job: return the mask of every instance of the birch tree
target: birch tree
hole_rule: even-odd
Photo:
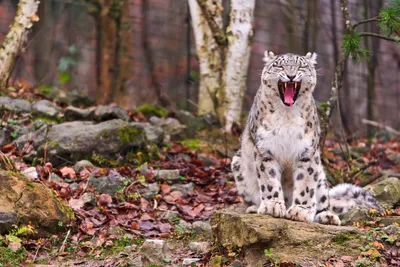
[[[249,63],[251,39],[253,35],[253,16],[255,4],[255,0],[231,0],[229,23],[225,30],[223,26],[222,14],[223,10],[222,0],[188,0],[191,15],[195,38],[197,55],[199,59],[200,69],[200,83],[198,99],[198,111],[200,114],[209,113],[215,113],[227,131],[231,129],[233,123],[239,122],[241,113],[242,104],[246,86],[247,72]]]
[[[6,87],[10,76],[13,69],[15,65],[16,57],[21,54],[24,48],[27,38],[29,31],[32,28],[33,22],[40,20],[36,13],[38,9],[39,1],[37,0],[20,0],[18,6],[15,18],[5,39],[3,43],[0,47],[0,88]]]

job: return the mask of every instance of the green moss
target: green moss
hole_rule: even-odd
[[[102,131],[95,136],[96,139],[102,138],[106,138],[110,137],[110,132],[108,130],[104,130]]]
[[[59,209],[71,220],[73,220],[75,217],[75,215],[72,209],[72,208],[67,205],[61,200],[57,198],[53,190],[51,192],[53,198],[56,202]]]
[[[22,247],[15,251],[16,252],[13,251],[9,248],[4,247],[0,247],[0,266],[20,266],[28,255],[27,251]]]
[[[192,150],[198,150],[202,148],[202,141],[199,139],[187,139],[182,141],[181,140],[181,144],[187,147]]]
[[[347,241],[353,239],[355,236],[350,232],[346,232],[336,237],[332,240],[334,244],[338,245],[342,245]]]
[[[143,134],[143,129],[133,128],[135,127],[129,126],[121,126],[118,130],[118,136],[124,145],[134,142]]]
[[[140,112],[141,113],[147,117],[155,116],[160,117],[165,117],[168,115],[168,111],[164,108],[156,105],[142,105],[136,109],[136,112]]]
[[[90,161],[95,165],[99,166],[100,167],[116,167],[118,166],[118,162],[109,159],[103,156],[99,155],[94,152],[93,151],[92,156],[89,160]]]
[[[137,165],[141,165],[145,163],[149,162],[152,160],[156,160],[160,158],[159,148],[155,145],[150,145],[140,149],[132,149],[126,154],[126,158],[125,158],[128,163]]]
[[[58,141],[49,141],[45,143],[47,144],[47,146],[57,147],[60,146],[60,142]]]
[[[62,118],[59,116],[55,117],[57,118],[52,118],[43,116],[39,116],[34,118],[33,117],[32,121],[42,121],[50,123],[58,124],[62,122]]]

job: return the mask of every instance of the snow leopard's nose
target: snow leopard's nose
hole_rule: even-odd
[[[295,76],[287,75],[287,76],[291,83],[293,81],[296,76],[294,75]]]

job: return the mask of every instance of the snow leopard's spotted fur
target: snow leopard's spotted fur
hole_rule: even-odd
[[[316,54],[308,53],[305,57],[292,54],[276,55],[267,51],[264,58],[265,64],[261,78],[261,85],[255,97],[241,140],[241,148],[234,157],[232,161],[232,169],[237,185],[238,191],[249,205],[247,212],[254,212],[301,221],[314,221],[326,224],[340,225],[339,214],[343,214],[356,205],[363,205],[377,209],[382,209],[373,197],[359,187],[347,184],[342,184],[329,190],[327,180],[321,163],[319,145],[320,130],[317,109],[312,94],[316,84]],[[297,95],[293,97],[294,101],[291,106],[283,104],[287,102],[280,94],[278,86],[279,81],[301,82]]]

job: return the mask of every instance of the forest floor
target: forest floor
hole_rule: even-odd
[[[69,204],[76,216],[71,225],[66,225],[66,232],[33,239],[17,233],[20,228],[6,236],[0,236],[0,266],[44,265],[65,266],[227,266],[243,266],[244,252],[238,248],[217,246],[212,240],[210,226],[207,222],[214,211],[223,208],[233,208],[242,205],[242,199],[238,195],[230,169],[230,159],[225,151],[238,148],[238,136],[227,136],[219,130],[203,130],[196,138],[170,142],[162,145],[147,162],[139,165],[123,165],[114,167],[94,166],[87,165],[80,169],[72,164],[54,168],[47,161],[34,164],[40,178],[33,182],[44,184],[55,191],[58,198]],[[379,179],[383,173],[389,172],[397,176],[400,172],[398,157],[400,150],[400,141],[383,134],[370,139],[354,138],[346,145],[333,136],[326,141],[325,155],[329,162],[330,183],[347,182],[364,185]],[[360,255],[356,257],[344,256],[329,258],[319,262],[317,266],[379,266],[400,266],[400,243],[399,232],[392,234],[386,234],[379,228],[384,226],[379,222],[386,216],[400,216],[400,206],[395,206],[382,214],[374,212],[371,220],[354,223],[354,226],[369,230],[369,245],[360,249]],[[96,192],[96,188],[87,186],[90,177],[114,177],[120,176],[129,178],[122,187],[116,188],[114,195]],[[20,172],[32,166],[21,162],[21,153],[11,143],[3,146],[2,151],[6,156],[15,161],[15,166]],[[266,255],[270,260],[266,262],[266,266],[303,266],[300,264],[279,262],[272,254],[272,250],[266,250]],[[178,170],[178,174],[173,181],[156,177],[157,170]],[[162,262],[143,264],[139,260],[144,256],[150,258],[161,258]],[[18,118],[3,117],[3,126]],[[143,114],[133,114],[143,120]],[[149,240],[163,240],[157,243]],[[60,179],[52,179],[54,174]],[[217,136],[210,135],[211,131]]]

